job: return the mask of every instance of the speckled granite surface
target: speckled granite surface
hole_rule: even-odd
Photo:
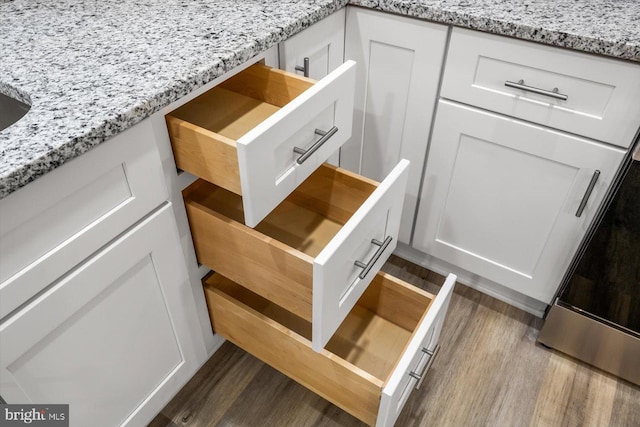
[[[346,4],[347,0],[123,0],[117,2],[80,0],[14,0],[0,3],[0,91],[30,103],[33,108],[17,123],[0,133],[0,199],[134,124],[262,51],[328,15]],[[353,4],[595,53],[640,61],[640,0],[562,0],[545,2],[509,0],[456,1],[452,0],[350,0]]]
[[[0,199],[51,170],[87,151],[104,140],[130,127],[165,106],[345,5],[348,0],[242,0],[129,0],[107,1],[72,0],[15,0],[0,4],[0,91],[9,95],[18,93],[32,105],[31,109],[20,121],[0,132]]]
[[[640,0],[443,0],[350,0],[352,4],[488,32],[598,54],[636,61],[640,61]]]

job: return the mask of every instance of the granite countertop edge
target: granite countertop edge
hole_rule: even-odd
[[[362,7],[430,21],[519,39],[588,53],[610,57],[616,59],[640,62],[640,43],[634,43],[627,40],[610,40],[600,37],[547,28],[541,25],[532,25],[528,23],[483,16],[454,9],[428,5],[421,1],[393,0],[349,0],[349,4]]]
[[[0,199],[5,197],[65,163],[88,151],[102,142],[138,123],[168,105],[245,62],[256,55],[299,32],[343,7],[348,3],[359,6],[427,20],[546,44],[621,59],[640,62],[640,45],[623,40],[608,40],[529,25],[525,22],[520,23],[449,9],[428,4],[424,1],[390,0],[377,1],[367,0],[336,0],[323,3],[313,9],[306,15],[282,27],[268,29],[267,34],[257,34],[251,41],[231,50],[220,52],[216,60],[199,69],[189,70],[188,75],[174,81],[151,96],[138,101],[133,106],[119,111],[115,114],[107,112],[98,125],[89,127],[70,135],[63,142],[51,143],[50,133],[36,131],[32,134],[25,135],[25,129],[12,135],[12,126],[0,134],[0,145],[12,138],[28,138],[30,146],[36,146],[41,153],[35,157],[24,159],[16,145],[7,149],[2,145],[2,162],[8,162],[9,170],[0,173]],[[0,80],[0,92],[30,104],[29,92]]]

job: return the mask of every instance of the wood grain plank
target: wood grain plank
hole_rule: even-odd
[[[242,194],[241,189],[237,151],[235,141],[193,124],[176,117],[166,116],[166,120],[176,164],[178,168],[198,176],[237,194]]]
[[[325,163],[312,174],[290,195],[288,199],[300,206],[310,209],[332,220],[342,224],[346,223],[378,186],[377,182]]]
[[[282,70],[276,69],[260,64],[255,64],[225,81],[218,86],[258,100],[260,100],[279,107],[282,107],[311,87],[315,84],[314,80],[295,75]]]
[[[237,347],[225,343],[185,386],[177,396],[165,407],[160,415],[150,425],[154,427],[170,427],[179,426],[186,427],[212,425],[225,418],[226,411],[238,402],[247,386],[254,383],[255,376],[265,366],[262,362]]]
[[[639,387],[627,382],[619,382],[617,387],[615,399],[611,413],[610,426],[640,426],[640,387]]]
[[[184,191],[185,204],[189,220],[195,248],[199,262],[215,270],[305,319],[311,320],[311,311],[312,301],[311,290],[313,263],[312,258],[274,239],[231,219],[218,212],[217,199],[210,199],[211,192],[206,188],[201,191],[195,186]],[[208,188],[207,184],[194,183]]]
[[[358,302],[358,304],[371,310],[376,312],[379,316],[402,327],[407,330],[413,331],[421,320],[434,298],[434,296],[387,273],[383,272],[379,272],[372,281],[367,289]]]

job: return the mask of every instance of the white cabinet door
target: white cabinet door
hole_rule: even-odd
[[[319,80],[325,77],[343,63],[345,28],[345,7],[326,18],[279,44],[279,68],[289,72],[307,76],[315,80]],[[339,154],[337,152],[326,161],[337,166],[339,162]]]
[[[406,192],[399,241],[409,244],[432,117],[435,106],[448,29],[444,26],[408,18],[357,8],[349,8],[347,12],[345,59],[354,59],[358,65],[357,71],[353,135],[341,149],[340,166],[378,181],[384,178],[402,158],[409,159],[412,163]]]
[[[178,240],[170,203],[166,205],[61,278],[14,315],[0,325],[0,394],[9,403],[65,403],[70,405],[70,426],[90,426],[143,425],[150,421],[190,377],[206,358],[195,313],[195,306]]]
[[[299,33],[286,40],[279,45],[279,54],[280,68],[291,73],[304,74],[299,68],[304,68],[305,58],[308,58],[308,77],[316,80],[320,80],[343,63],[345,24],[345,9],[343,8]]]
[[[612,180],[624,154],[623,150],[546,128],[446,101],[440,101],[428,157],[413,243],[417,249],[545,303],[550,302],[562,276]],[[590,195],[588,189],[597,170],[599,176]],[[580,216],[576,215],[582,200],[588,200]]]

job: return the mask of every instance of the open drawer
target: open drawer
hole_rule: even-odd
[[[243,196],[245,224],[253,228],[351,136],[355,83],[355,62],[348,61],[318,82],[259,64],[255,64],[167,115],[166,120],[177,166],[182,169],[223,188]]]
[[[183,192],[194,244],[199,262],[224,275],[308,321],[313,322],[313,347],[317,352],[321,350],[350,311],[396,246],[409,162],[403,159],[380,184],[344,170],[325,164],[317,170],[253,229],[243,225],[242,199],[238,195],[202,180],[198,180]]]
[[[310,339],[311,324],[217,273],[205,278],[205,293],[214,329],[219,334],[281,372],[370,425],[393,426],[412,390],[421,383],[435,356],[440,333],[456,278],[453,274],[449,276],[436,297],[390,275],[380,272],[324,349],[319,353],[312,351]]]

